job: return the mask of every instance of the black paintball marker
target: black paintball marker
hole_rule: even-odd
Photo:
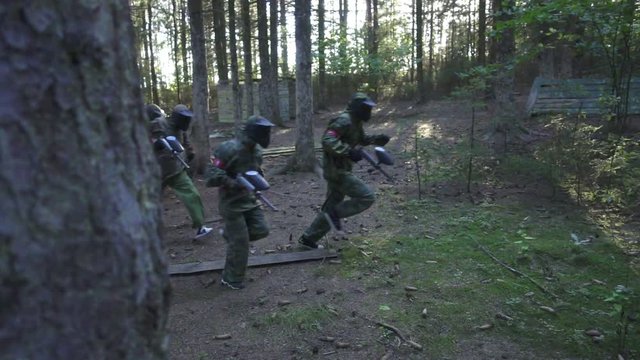
[[[248,190],[254,192],[257,198],[274,211],[279,211],[261,192],[267,190],[271,187],[266,180],[262,177],[258,171],[248,171],[243,174],[237,174],[236,179],[238,183],[245,187]]]
[[[175,136],[168,136],[163,138],[158,139],[155,144],[161,149],[166,149],[170,151],[176,159],[178,159],[188,170],[190,167],[184,160],[180,155],[180,153],[184,152],[184,148],[180,143]]]
[[[378,146],[374,148],[375,154],[377,161],[363,148],[359,148],[363,158],[372,165],[375,169],[379,171],[389,179],[393,181],[393,177],[386,172],[379,164],[390,165],[394,165],[394,159],[386,151],[382,146]]]

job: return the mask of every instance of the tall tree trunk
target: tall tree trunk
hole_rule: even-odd
[[[477,35],[478,37],[477,42],[477,63],[482,66],[486,65],[486,0],[478,0],[478,26]]]
[[[434,57],[435,53],[435,38],[434,15],[434,6],[435,0],[430,0],[430,8],[429,12],[430,16],[429,25],[429,56],[427,76],[427,82],[426,91],[431,94],[435,90],[434,70],[435,66],[435,61]],[[431,95],[430,96],[427,98],[431,98]]]
[[[341,74],[340,74],[342,89],[345,90],[350,91],[348,82],[348,78],[350,67],[351,62],[347,56],[347,47],[348,11],[348,0],[339,0],[339,30],[340,36],[338,48],[339,58],[341,62]]]
[[[173,46],[172,57],[174,61],[174,73],[176,89],[177,96],[178,102],[182,103],[181,88],[181,72],[179,58],[180,58],[179,51],[179,31],[177,15],[178,13],[178,9],[176,0],[171,0],[172,8],[172,13],[171,15],[173,27],[172,32],[172,44]]]
[[[257,1],[258,31],[258,48],[259,54],[261,79],[259,85],[259,111],[261,115],[276,123],[280,120],[275,118],[273,109],[276,97],[276,93],[273,92],[274,87],[272,73],[272,68],[270,60],[269,48],[268,22],[266,5],[265,1]]]
[[[147,27],[147,23],[146,8],[142,13],[142,24],[143,32],[142,40],[143,38],[144,58],[144,65],[142,71],[142,78],[144,86],[145,94],[147,102],[152,102],[153,100],[152,85],[150,79],[149,70],[151,67],[150,63],[149,46],[149,37]]]
[[[323,110],[327,109],[326,74],[325,42],[325,13],[324,0],[318,0],[318,51],[318,85],[317,108]]]
[[[161,242],[160,175],[151,150],[145,124],[128,0],[103,0],[97,4],[65,0],[34,4],[20,0],[4,0],[1,4],[3,25],[0,31],[0,87],[3,104],[0,110],[0,142],[3,148],[0,172],[0,305],[0,359],[103,359],[109,357],[125,359],[161,359],[166,357],[165,348],[169,285]]]
[[[281,62],[282,76],[287,82],[289,77],[288,58],[288,34],[287,30],[286,9],[285,0],[280,0],[280,24],[282,32],[281,40],[281,47],[282,51]]]
[[[209,94],[207,70],[207,61],[205,40],[202,7],[202,0],[188,0],[188,5],[191,29],[191,43],[193,62],[193,90],[192,88],[194,118],[191,125],[192,131],[191,131],[195,153],[196,154],[194,171],[199,174],[203,173],[209,161],[210,148],[209,143]]]
[[[187,10],[185,4],[185,0],[179,0],[181,5],[180,7],[181,11],[181,48],[182,58],[183,78],[187,86],[191,81],[189,69],[188,54],[187,31]]]
[[[226,38],[225,10],[224,5],[224,0],[212,0],[213,17],[215,40],[214,44],[215,48],[216,60],[219,82],[222,84],[228,84],[229,80],[228,74],[229,68],[227,59]]]
[[[252,32],[250,10],[250,6],[249,1],[241,0],[241,16],[243,28],[242,34],[244,59],[244,81],[246,104],[246,109],[248,116],[254,114],[255,110],[253,91],[252,51],[252,47],[251,36]]]
[[[514,30],[510,27],[500,28],[503,24],[513,18],[513,11],[515,4],[515,0],[494,0],[494,5],[493,9],[495,22],[494,29],[498,37],[496,44],[496,61],[501,66],[502,70],[498,72],[494,86],[494,92],[496,100],[496,107],[498,115],[502,117],[513,117],[513,106],[514,76],[510,66],[514,59],[515,51],[515,41]]]
[[[271,83],[273,95],[272,113],[273,119],[277,125],[284,126],[283,121],[288,120],[282,118],[280,108],[280,102],[278,82],[278,21],[279,23],[278,14],[278,0],[270,0],[270,45]]]
[[[424,28],[423,19],[423,7],[422,9],[423,1],[421,0],[415,0],[415,12],[416,34],[415,40],[416,44],[416,74],[417,82],[418,102],[421,103],[425,102],[426,98],[426,93],[424,81],[424,77],[423,60],[424,56],[423,51],[423,32]]]
[[[289,166],[299,171],[312,171],[317,170],[318,166],[315,156],[312,120],[313,111],[312,102],[311,63],[312,63],[311,52],[311,7],[310,0],[295,0],[295,20],[296,58],[296,137],[295,152],[294,156],[290,159]]]
[[[379,32],[378,0],[372,0],[372,26],[371,53],[370,55],[372,63],[372,70],[370,74],[371,78],[371,85],[373,90],[373,94],[377,96],[379,89],[379,85],[380,75],[381,71],[379,63],[379,56],[378,52],[379,44],[379,40],[378,36]]]
[[[231,72],[232,92],[234,107],[234,123],[236,130],[240,129],[242,121],[242,92],[240,91],[239,80],[239,71],[237,50],[236,41],[236,23],[235,0],[228,0],[229,18],[229,45],[231,65]]]
[[[152,13],[152,0],[148,0],[147,4],[148,18],[148,27],[147,31],[148,35],[150,66],[150,70],[152,90],[152,103],[159,104],[160,102],[158,90],[158,84],[156,71],[155,66],[154,41],[152,25],[153,14]]]

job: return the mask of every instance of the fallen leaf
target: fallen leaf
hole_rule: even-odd
[[[348,348],[350,345],[351,344],[347,342],[343,342],[337,341],[335,343],[336,348]]]
[[[410,286],[405,286],[405,290],[408,291],[417,291],[418,289],[416,287]]]
[[[215,335],[214,338],[216,340],[223,340],[230,339],[232,337],[231,334],[222,334],[218,335]]]
[[[481,330],[487,330],[492,328],[493,326],[493,324],[489,323],[485,324],[479,326],[476,326],[476,329]]]
[[[540,306],[539,308],[542,310],[546,311],[550,313],[555,314],[556,312],[556,310],[550,307],[546,306]]]
[[[319,340],[325,342],[334,342],[336,338],[328,336],[322,336],[324,337],[320,337]]]
[[[513,319],[513,318],[505,314],[501,313],[497,313],[495,316],[496,318],[508,321],[512,321]]]
[[[291,304],[291,301],[287,300],[279,300],[277,304],[279,305],[277,306],[285,306]]]
[[[421,313],[422,318],[427,318],[427,310],[428,309],[424,308]]]

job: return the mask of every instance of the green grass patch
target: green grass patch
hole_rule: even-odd
[[[390,295],[377,310],[377,317],[396,324],[410,333],[429,350],[434,358],[450,356],[457,340],[470,338],[482,332],[484,336],[494,336],[539,354],[594,359],[613,357],[623,347],[633,356],[640,356],[639,328],[637,323],[628,321],[626,316],[638,312],[639,278],[628,265],[628,260],[601,229],[587,221],[586,215],[565,209],[550,211],[519,203],[508,205],[437,204],[423,201],[405,203],[403,212],[416,218],[409,235],[361,239],[355,238],[352,246],[342,251],[343,265],[340,270],[345,277],[358,277],[369,289],[387,287]],[[595,328],[604,335],[597,343],[583,332]],[[512,320],[497,319],[496,314],[508,315]],[[406,285],[417,288],[414,294],[405,290]],[[479,330],[484,324],[493,324],[490,330]],[[526,276],[517,276],[508,267],[516,270]]]

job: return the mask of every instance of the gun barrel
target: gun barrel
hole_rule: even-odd
[[[361,152],[364,159],[368,162],[376,169],[382,173],[386,177],[390,180],[393,180],[393,177],[386,172],[373,158],[368,152],[361,148]]]
[[[278,210],[262,193],[258,191],[255,192],[257,198],[274,211],[278,211]]]

